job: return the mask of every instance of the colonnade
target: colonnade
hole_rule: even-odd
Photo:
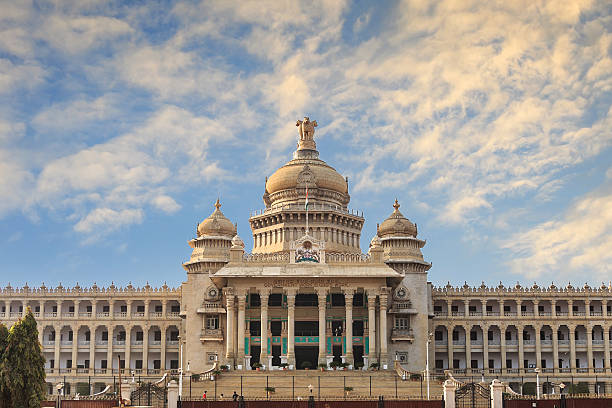
[[[229,362],[235,361],[237,365],[244,366],[245,362],[245,320],[246,302],[248,291],[226,287],[224,290],[226,302],[227,317],[226,322],[227,335],[225,341],[226,346],[225,357]],[[387,334],[387,314],[388,290],[365,289],[368,296],[367,309],[368,343],[367,358],[369,363],[378,362],[387,362],[388,357]],[[318,363],[326,363],[328,357],[326,349],[326,339],[327,297],[330,293],[329,288],[322,287],[308,288],[308,293],[313,294],[313,290],[317,297],[318,323]],[[296,297],[300,292],[298,288],[286,288],[283,293],[286,297],[287,321],[287,350],[286,357],[287,363],[291,366],[295,366],[295,319]],[[342,292],[345,300],[345,328],[344,333],[346,344],[345,360],[350,364],[354,364],[353,347],[353,303],[355,288],[344,288]],[[269,311],[268,300],[273,291],[269,288],[263,288],[256,292],[260,298],[261,345],[260,361],[266,362],[268,357],[267,346],[269,335],[268,331]],[[378,307],[378,321],[380,332],[379,337],[380,343],[377,349],[376,316]],[[238,345],[233,343],[235,339],[233,335],[236,327]]]

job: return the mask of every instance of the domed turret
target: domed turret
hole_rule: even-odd
[[[399,210],[400,205],[396,199],[393,206],[394,210],[392,214],[378,227],[378,236],[382,238],[385,237],[399,236],[406,237],[417,237],[417,229],[416,225],[402,215],[402,214]]]
[[[227,236],[231,238],[236,235],[236,228],[234,224],[224,216],[220,209],[221,205],[218,198],[215,204],[215,209],[212,214],[198,225],[197,232],[198,237],[203,236]]]

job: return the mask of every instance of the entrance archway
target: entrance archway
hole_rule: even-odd
[[[314,369],[317,367],[318,357],[318,346],[300,346],[295,348],[296,368],[299,369],[306,369],[304,368]]]

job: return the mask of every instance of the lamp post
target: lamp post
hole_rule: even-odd
[[[536,393],[537,399],[540,399],[540,385],[539,380],[540,368],[535,368],[536,376]]]
[[[429,369],[429,345],[432,339],[433,333],[428,333],[428,335],[426,345],[426,374],[427,394],[427,398],[429,401],[430,397],[430,383],[429,376],[430,378]]]

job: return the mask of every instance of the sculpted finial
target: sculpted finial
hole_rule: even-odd
[[[314,128],[318,126],[317,121],[310,121],[309,117],[304,117],[304,120],[297,120],[296,125],[299,129],[300,141],[312,141],[314,138],[314,134],[315,130]]]
[[[396,211],[397,210],[400,208],[400,203],[399,205],[398,201],[396,197],[393,207]]]
[[[221,206],[219,198],[218,197],[214,205],[217,211],[218,210],[219,210]]]

